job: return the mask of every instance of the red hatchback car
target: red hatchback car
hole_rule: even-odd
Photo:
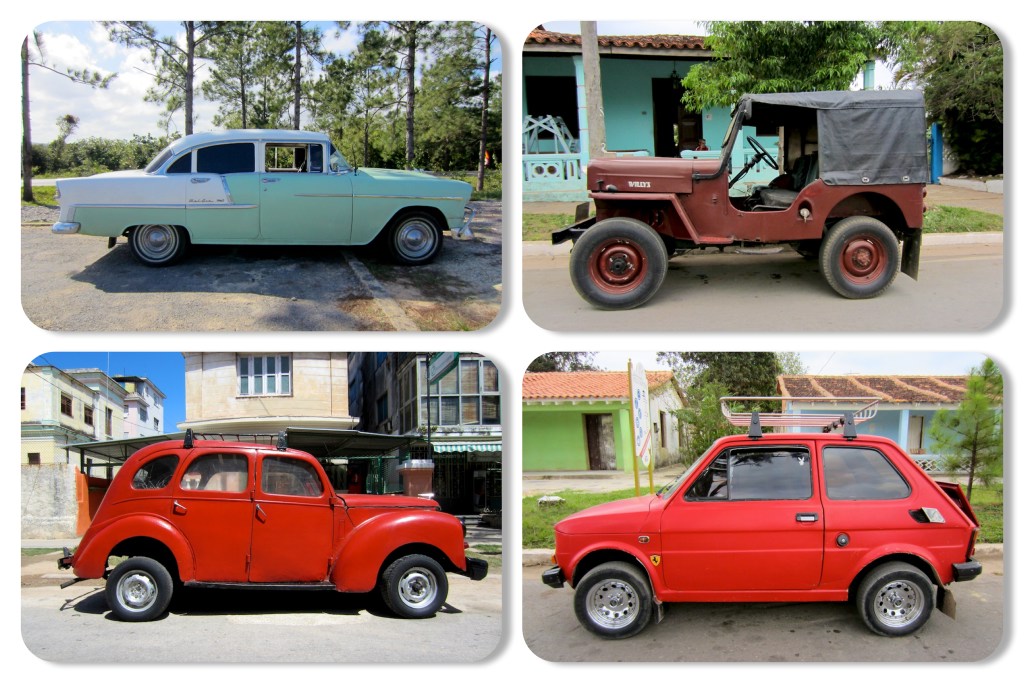
[[[844,424],[841,432],[761,434],[760,424],[781,424],[754,414],[750,434],[723,437],[674,482],[653,495],[602,504],[567,517],[555,525],[556,566],[544,573],[543,582],[557,588],[568,582],[575,590],[574,608],[578,619],[586,629],[604,637],[621,638],[637,634],[664,602],[792,602],[845,601],[853,596],[863,621],[873,632],[890,636],[909,635],[924,626],[936,604],[950,614],[954,606],[948,583],[973,579],[982,569],[972,557],[979,524],[959,485],[935,482],[889,438],[856,434],[853,416],[813,418]]]
[[[128,621],[155,620],[167,610],[175,586],[368,592],[378,588],[389,608],[403,618],[432,617],[446,601],[449,571],[478,580],[487,575],[487,562],[465,557],[465,526],[458,518],[440,511],[437,502],[415,497],[336,493],[322,467],[312,455],[283,446],[195,440],[189,432],[185,439],[149,445],[130,457],[115,476],[76,552],[66,550],[57,566],[74,569],[75,580],[105,578],[108,603],[115,617]],[[128,557],[109,569],[111,557]]]

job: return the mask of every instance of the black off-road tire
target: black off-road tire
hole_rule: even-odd
[[[650,620],[653,610],[653,595],[647,577],[638,569],[629,563],[616,561],[602,564],[589,571],[575,587],[574,607],[578,622],[589,631],[602,637],[614,639],[628,638],[640,632]]]
[[[171,600],[174,586],[173,578],[165,566],[150,557],[136,556],[122,561],[111,571],[106,582],[105,593],[112,614],[120,620],[130,622],[141,622],[153,620],[164,614]]]
[[[665,278],[669,256],[664,241],[651,227],[638,220],[627,218],[611,218],[599,222],[584,232],[576,242],[570,257],[570,273],[573,284],[580,296],[599,309],[630,309],[644,304],[656,294]]]
[[[895,235],[886,225],[874,218],[863,216],[853,216],[840,221],[828,230],[822,243],[819,258],[819,265],[822,273],[829,285],[842,296],[853,299],[871,298],[879,295],[889,288],[899,272],[900,260],[899,244]]]
[[[866,626],[875,633],[886,636],[905,636],[916,632],[928,621],[934,606],[934,585],[922,571],[911,565],[901,562],[892,562],[881,565],[873,570],[863,579],[858,588],[856,601],[860,615]]]

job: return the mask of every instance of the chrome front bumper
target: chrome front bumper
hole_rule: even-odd
[[[464,213],[464,220],[461,226],[457,227],[453,227],[451,231],[453,236],[457,239],[464,240],[468,240],[474,237],[472,232],[469,226],[476,214],[476,210],[466,206]]]
[[[75,234],[79,232],[80,228],[80,224],[76,222],[58,222],[53,225],[51,231],[56,234]]]

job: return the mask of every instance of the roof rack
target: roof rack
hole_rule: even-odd
[[[731,425],[749,427],[748,436],[753,439],[762,437],[761,426],[790,427],[820,427],[826,434],[843,426],[843,436],[849,439],[857,437],[855,426],[875,417],[880,399],[876,397],[794,397],[770,396],[748,397],[733,396],[720,398],[721,411]],[[756,401],[766,401],[820,403],[843,406],[842,410],[823,413],[765,413],[758,411],[743,412],[733,411],[729,403],[747,403]]]

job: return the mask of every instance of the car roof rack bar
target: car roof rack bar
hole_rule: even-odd
[[[192,449],[194,446],[194,433],[192,429],[188,428],[185,433],[185,436],[183,442],[183,448],[188,449]]]
[[[847,438],[856,438],[856,425],[875,417],[880,399],[876,397],[801,397],[763,396],[753,397],[732,396],[720,398],[720,406],[723,414],[730,424],[738,426],[749,426],[751,438],[761,437],[761,426],[786,427],[819,427],[824,432],[830,432],[843,426],[843,436]],[[777,413],[755,410],[750,412],[736,411],[729,405],[765,401],[794,402],[815,404],[820,403],[836,406],[835,412],[807,413]]]

